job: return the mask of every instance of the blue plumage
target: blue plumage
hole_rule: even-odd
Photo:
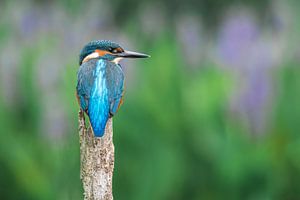
[[[87,113],[93,130],[96,137],[101,137],[104,133],[106,124],[109,118],[115,115],[122,101],[124,76],[121,67],[117,61],[124,57],[138,58],[149,57],[149,56],[140,53],[125,51],[116,43],[106,40],[100,40],[98,41],[93,41],[87,44],[81,51],[79,60],[80,66],[77,76],[78,80],[76,89],[79,102],[81,109]]]
[[[95,79],[92,88],[89,101],[88,110],[89,118],[94,131],[95,136],[100,136],[100,137],[104,134],[105,126],[109,116],[109,107],[110,103],[109,101],[109,97],[105,74],[106,68],[106,62],[108,61],[104,61],[100,59],[97,63],[94,71],[93,75]]]
[[[103,136],[106,124],[109,117],[113,116],[116,112],[122,97],[123,91],[123,86],[124,76],[120,66],[112,62],[102,59],[94,59],[82,64],[78,72],[78,78],[77,93],[80,100],[81,108],[86,111],[89,117],[95,136],[99,137]]]

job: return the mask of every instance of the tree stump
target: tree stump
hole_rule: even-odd
[[[80,110],[78,115],[79,119],[79,128],[80,150],[80,159],[81,163],[80,176],[83,186],[84,192],[84,200],[113,200],[112,187],[112,183],[114,164],[114,150],[113,137],[112,118],[108,119],[103,137],[94,137],[92,129],[90,125],[86,126],[84,115],[84,111]]]

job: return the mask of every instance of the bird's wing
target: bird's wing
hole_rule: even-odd
[[[88,111],[89,97],[90,99],[91,90],[94,84],[95,79],[94,72],[95,69],[97,65],[98,60],[94,59],[91,60],[82,64],[79,69],[77,76],[77,80],[78,80],[76,89],[79,102],[82,109],[86,112]]]
[[[91,60],[83,64],[80,69],[78,73],[78,82],[77,91],[80,101],[82,109],[86,110],[88,114],[95,136],[99,137],[103,136],[105,129],[106,124],[109,116],[109,109],[110,109],[108,89],[106,79],[106,73],[107,61],[101,60]]]
[[[123,93],[123,91],[124,75],[120,65],[116,64],[112,62],[107,62],[109,63],[109,65],[106,70],[107,74],[107,85],[109,93],[110,111],[110,116],[112,116],[117,112],[120,105],[122,101]]]

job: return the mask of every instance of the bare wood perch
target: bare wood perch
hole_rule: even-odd
[[[86,127],[84,117],[84,113],[80,110],[78,115],[79,119],[79,130],[80,148],[81,168],[80,177],[82,181],[84,192],[84,200],[113,200],[112,189],[112,183],[114,164],[114,150],[113,137],[112,118],[109,119],[106,125],[105,132],[104,136],[100,138],[95,138],[91,126]]]

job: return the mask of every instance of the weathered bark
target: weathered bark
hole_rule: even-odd
[[[113,200],[112,189],[112,183],[114,164],[114,151],[113,136],[112,119],[110,118],[106,124],[105,133],[103,137],[99,138],[94,137],[93,131],[90,126],[86,127],[84,117],[84,113],[81,111],[79,111],[79,130],[80,148],[81,168],[80,177],[82,181],[84,192],[84,200]]]

